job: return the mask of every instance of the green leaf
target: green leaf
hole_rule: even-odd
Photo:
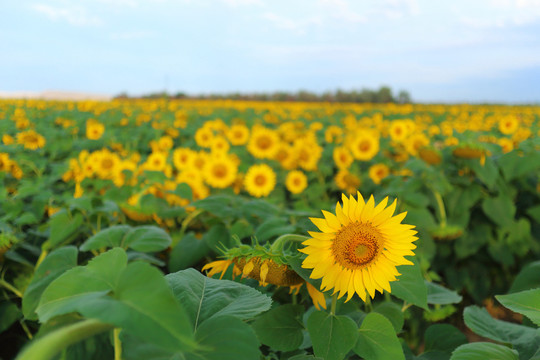
[[[76,267],[67,271],[62,275],[55,279],[44,291],[36,311],[41,322],[47,322],[52,317],[76,311],[80,311],[88,306],[92,306],[96,299],[104,297],[115,288],[121,271],[126,267],[127,261],[126,253],[121,248],[115,248],[94,258],[85,266]]]
[[[193,269],[188,269],[167,275],[166,278],[175,296],[185,308],[193,326],[196,329],[207,320],[214,317],[228,315],[244,320],[251,319],[261,313],[270,309],[271,299],[253,288],[232,281],[212,279],[205,276]]]
[[[536,205],[531,207],[526,210],[526,213],[530,216],[538,223],[540,223],[540,205]]]
[[[311,272],[312,274],[312,269],[307,269],[302,267],[302,263],[305,256],[286,256],[285,257],[287,264],[301,277],[307,282],[313,286],[320,291],[322,282],[322,279],[314,279],[310,278]]]
[[[478,160],[473,160],[469,162],[471,168],[475,173],[480,180],[490,189],[494,189],[496,182],[499,177],[499,173],[498,169],[493,160],[489,157],[487,157],[485,162],[482,166]]]
[[[186,183],[179,183],[176,188],[174,192],[174,193],[182,198],[187,200],[192,201],[193,196],[191,187]]]
[[[528,290],[536,288],[540,288],[540,261],[535,261],[524,266],[514,280],[510,289],[508,293],[513,293],[525,290]]]
[[[404,324],[404,314],[400,306],[392,302],[384,302],[376,306],[373,311],[380,314],[384,315],[392,324],[394,328],[396,333],[401,331]]]
[[[427,288],[419,265],[415,257],[409,257],[408,259],[412,261],[415,265],[403,265],[397,267],[398,272],[401,274],[396,281],[390,283],[391,287],[391,294],[403,300],[425,309],[427,310]]]
[[[290,351],[298,349],[303,341],[303,334],[302,330],[304,329],[301,319],[303,312],[303,306],[288,304],[273,309],[259,316],[252,325],[252,326],[260,341],[274,350],[281,351]]]
[[[129,248],[141,252],[156,252],[164,250],[171,244],[171,239],[168,233],[156,226],[144,226],[132,227],[128,225],[116,225],[103,230],[91,237],[81,245],[81,251],[97,250],[106,247],[121,247],[125,249]]]
[[[22,310],[25,318],[32,320],[36,320],[38,315],[34,312],[37,307],[43,292],[51,282],[60,276],[68,270],[77,266],[77,249],[73,246],[67,246],[55,250],[48,254],[35,271],[34,275],[23,296],[22,303]]]
[[[258,226],[254,234],[259,243],[263,243],[267,241],[273,237],[285,234],[294,232],[296,228],[288,223],[287,221],[281,218],[270,218]]]
[[[222,219],[228,218],[237,215],[237,210],[231,206],[231,198],[227,196],[223,195],[213,195],[204,199],[193,202],[192,205],[199,209],[207,211],[213,214]]]
[[[256,336],[251,327],[236,317],[230,316],[217,316],[207,320],[198,327],[196,334],[196,340],[204,349],[194,354],[187,354],[186,359],[207,360],[235,360],[242,359],[251,360],[258,360],[262,357],[259,348],[260,344]]]
[[[536,329],[525,326],[498,320],[491,317],[487,310],[476,306],[468,306],[464,312],[464,319],[465,323],[472,331],[481,336],[503,343],[512,344],[514,347],[524,359],[529,359],[540,346],[540,336]]]
[[[185,269],[195,265],[209,253],[210,249],[206,243],[200,239],[197,239],[193,233],[190,233],[183,236],[177,244],[172,250],[170,254],[168,266],[169,272],[174,272]]]
[[[170,235],[164,230],[156,226],[147,225],[149,226],[139,226],[134,228],[126,234],[122,244],[124,248],[125,246],[139,252],[156,252],[164,250],[168,248],[172,241]]]
[[[133,228],[128,225],[115,225],[100,231],[86,240],[80,247],[80,251],[85,251],[98,250],[102,248],[110,248],[117,247],[121,246],[122,240],[127,233]]]
[[[499,295],[495,296],[500,303],[512,311],[525,315],[538,326],[540,326],[540,288],[523,291],[516,293],[505,295]]]
[[[203,235],[203,240],[212,251],[218,252],[223,246],[227,247],[231,245],[231,240],[230,235],[228,229],[224,225],[220,223],[213,226]]]
[[[52,248],[56,247],[67,241],[71,237],[80,231],[80,228],[83,223],[83,218],[81,214],[77,212],[74,216],[70,216],[66,211],[60,211],[51,218],[49,222],[50,228],[50,235],[48,243]]]
[[[324,360],[324,359],[320,357],[316,357],[312,355],[306,355],[302,354],[300,355],[296,355],[292,357],[291,357],[287,360]]]
[[[501,156],[498,160],[503,174],[507,181],[521,177],[526,175],[532,173],[540,167],[540,154],[534,151],[521,154],[517,151],[513,151]]]
[[[450,360],[485,360],[489,359],[498,360],[518,360],[518,352],[505,346],[491,343],[481,342],[477,342],[475,343],[465,344],[458,347],[452,354]]]
[[[500,226],[508,226],[512,225],[516,211],[516,208],[511,198],[504,194],[499,194],[497,197],[484,199],[482,203],[482,208],[487,217],[491,220],[496,224]]]
[[[424,337],[425,347],[425,351],[438,351],[447,352],[449,355],[457,347],[468,342],[465,335],[455,327],[449,324],[435,324],[430,326],[426,329]]]
[[[0,302],[0,334],[11,326],[15,322],[23,316],[21,312],[15,303],[9,301]]]
[[[121,273],[115,290],[112,297],[107,296],[99,298],[78,310],[85,316],[91,318],[96,318],[102,321],[113,324],[141,339],[148,341],[173,352],[193,350],[196,346],[193,340],[193,330],[185,311],[175,298],[161,272],[147,263],[141,262],[135,262],[129,264]]]
[[[402,348],[395,331],[390,321],[380,314],[372,312],[365,317],[360,327],[358,340],[354,348],[355,353],[367,360],[406,360]]]
[[[307,321],[307,327],[311,340],[313,344],[314,354],[327,360],[339,360],[344,359],[347,354],[354,346],[358,338],[358,332],[356,323],[348,317],[344,316],[336,316],[320,311],[316,311],[311,314]],[[385,318],[381,315],[377,315],[383,318]]]
[[[431,282],[425,281],[427,288],[427,300],[428,304],[436,304],[443,305],[457,303],[461,302],[462,296],[458,295],[457,292],[448,289],[440,285]]]

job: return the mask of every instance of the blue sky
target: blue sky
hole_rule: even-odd
[[[419,0],[130,0],[21,0],[1,2],[0,10],[0,91],[29,91],[62,90],[117,94],[124,91],[137,94],[159,91],[198,93],[239,91],[244,92],[306,89],[317,92],[340,89],[377,88],[382,85],[408,90],[415,101],[436,102],[540,102],[540,0],[464,0],[446,1]]]

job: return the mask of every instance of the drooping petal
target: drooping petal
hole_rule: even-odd
[[[319,291],[313,286],[310,283],[306,282],[306,286],[309,294],[313,302],[313,303],[317,310],[320,310],[321,307],[325,309],[326,309],[326,304],[325,297],[323,293]]]

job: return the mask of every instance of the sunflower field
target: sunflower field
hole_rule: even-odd
[[[472,360],[477,359],[540,360],[540,107],[522,106],[353,104],[208,100],[128,100],[67,102],[32,100],[0,100],[0,359],[160,359],[261,359]]]

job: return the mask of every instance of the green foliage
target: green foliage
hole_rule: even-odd
[[[522,314],[526,316],[538,326],[540,326],[540,288],[527,290],[506,295],[499,295],[495,297],[500,303],[511,310]]]
[[[301,320],[303,312],[303,306],[289,304],[277,307],[259,316],[252,325],[257,336],[262,343],[269,346],[273,349],[281,351],[291,351],[299,348],[303,341],[303,331],[304,327]]]
[[[427,300],[428,292],[421,270],[417,261],[415,258],[409,258],[415,265],[402,265],[397,268],[401,274],[398,281],[391,283],[392,295],[410,303],[425,309],[427,309]]]
[[[315,356],[321,357],[326,360],[337,360],[345,358],[346,354],[354,347],[358,339],[358,332],[356,323],[348,317],[332,315],[325,312],[315,311],[310,316],[307,321],[307,327],[313,346]]]
[[[385,317],[374,312],[367,315],[364,319],[360,327],[358,340],[354,348],[355,353],[367,360],[405,360],[402,349],[391,322]]]
[[[483,360],[487,359],[508,360],[518,360],[518,352],[505,346],[491,343],[477,342],[478,343],[465,344],[458,347],[452,354],[450,360]]]

